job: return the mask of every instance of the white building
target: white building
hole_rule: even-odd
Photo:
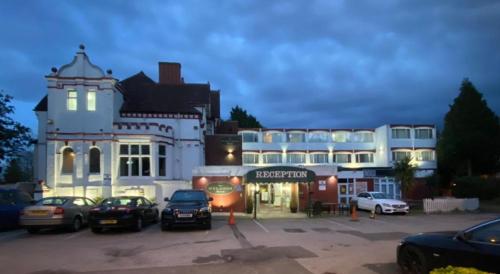
[[[111,70],[105,71],[91,63],[82,45],[72,62],[57,69],[53,68],[51,74],[47,75],[47,94],[35,108],[38,121],[38,141],[35,154],[35,178],[44,182],[45,190],[44,195],[83,195],[89,197],[107,197],[113,195],[143,195],[149,198],[159,200],[179,188],[191,188],[191,172],[193,168],[204,165],[204,134],[211,134],[215,125],[219,119],[219,92],[210,90],[210,84],[188,84],[181,78],[180,64],[159,62],[159,82],[157,83],[141,72],[120,82],[112,76]]]

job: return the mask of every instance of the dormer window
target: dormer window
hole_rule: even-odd
[[[96,111],[96,92],[93,90],[91,90],[87,92],[87,111]]]
[[[70,111],[77,111],[77,91],[75,90],[68,90],[67,95],[67,110]]]

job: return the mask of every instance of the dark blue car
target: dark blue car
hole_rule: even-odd
[[[4,229],[17,227],[19,224],[19,220],[20,214],[24,207],[29,206],[33,201],[32,197],[28,193],[15,189],[0,189],[0,229]]]

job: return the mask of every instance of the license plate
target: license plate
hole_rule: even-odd
[[[29,211],[28,214],[30,216],[46,216],[48,215],[48,211],[46,210],[31,210],[33,211]]]
[[[117,220],[102,220],[101,219],[100,224],[116,224],[117,222]]]
[[[192,214],[178,214],[178,217],[181,218],[191,218],[192,216]]]

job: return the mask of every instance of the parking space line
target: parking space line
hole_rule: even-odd
[[[74,233],[73,233],[70,235],[64,238],[64,240],[69,240],[77,237],[81,235],[85,232],[86,232],[86,230],[82,230],[82,231]]]
[[[257,220],[253,219],[254,224],[255,223],[262,229],[267,233],[269,233],[269,230],[265,227],[259,222]]]
[[[326,221],[331,223],[334,224],[342,226],[348,228],[352,230],[354,230],[358,231],[358,229],[348,225],[342,224],[342,223],[330,220],[326,220]]]

